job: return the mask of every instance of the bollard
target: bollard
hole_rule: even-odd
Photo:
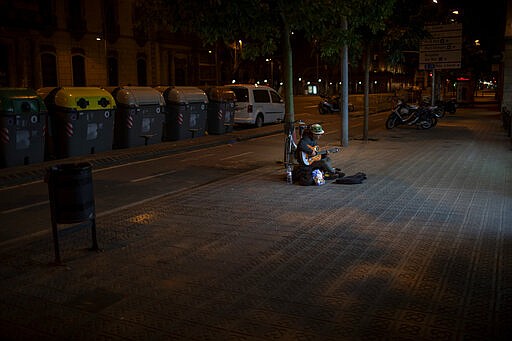
[[[92,246],[90,250],[99,250],[96,233],[95,212],[95,207],[92,182],[92,167],[88,162],[82,162],[84,163],[62,164],[50,167],[47,171],[46,180],[48,186],[52,225],[52,230],[55,253],[55,264],[61,265],[60,251],[58,235],[58,224],[69,224],[81,222],[88,220],[91,222]]]

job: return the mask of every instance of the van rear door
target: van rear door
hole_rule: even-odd
[[[244,87],[231,87],[231,89],[235,94],[236,98],[235,107],[235,116],[234,121],[237,123],[249,123],[252,121],[251,116],[252,112],[252,108],[249,103],[249,96],[248,89]]]

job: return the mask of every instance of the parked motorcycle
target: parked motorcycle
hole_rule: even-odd
[[[318,105],[318,109],[320,114],[327,114],[336,113],[340,112],[340,96],[325,96],[327,97],[322,96],[322,98],[319,104]]]
[[[320,114],[326,114],[339,113],[341,110],[341,106],[340,104],[341,102],[339,94],[334,96],[321,96],[322,99],[318,105],[318,109]],[[354,107],[353,105],[349,103],[348,108],[349,111],[354,111]]]
[[[455,114],[458,106],[457,101],[454,99],[448,99],[450,100],[442,101],[437,101],[436,104],[437,106],[442,108],[445,112],[447,112],[451,114]]]
[[[402,125],[415,126],[421,129],[429,129],[437,124],[437,118],[434,112],[431,107],[420,106],[415,106],[409,105],[403,101],[399,100],[397,104],[386,121],[386,129],[392,129],[397,126]]]

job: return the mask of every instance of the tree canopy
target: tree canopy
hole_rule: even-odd
[[[401,53],[406,45],[419,40],[416,28],[423,25],[423,20],[418,20],[418,26],[414,25],[415,15],[407,12],[408,8],[421,9],[421,2],[414,4],[405,0],[265,0],[206,0],[202,1],[180,0],[137,0],[136,5],[139,21],[136,25],[151,27],[151,31],[189,32],[198,36],[205,45],[222,42],[228,45],[238,41],[243,41],[243,57],[254,58],[258,56],[273,56],[279,51],[283,59],[286,112],[286,122],[291,123],[294,119],[293,97],[292,46],[289,36],[294,32],[299,32],[307,39],[317,41],[322,56],[335,58],[340,55],[343,45],[350,45],[354,62],[362,57],[363,46],[367,48],[369,43],[376,44],[387,51],[392,61],[397,62],[401,59]],[[343,28],[344,19],[348,21],[348,29]]]

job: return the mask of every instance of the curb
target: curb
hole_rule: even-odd
[[[79,162],[90,162],[95,169],[99,169],[120,164],[129,160],[137,161],[141,160],[145,160],[155,157],[169,155],[227,144],[235,143],[265,136],[274,135],[283,132],[281,125],[277,126],[273,125],[265,127],[249,129],[238,132],[221,135],[207,135],[191,139],[159,143],[147,146],[141,146],[124,149],[117,149],[96,154],[77,156],[63,159],[47,161],[40,163],[23,166],[18,166],[0,169],[0,188],[20,185],[35,181],[43,180],[48,168],[57,164]]]

